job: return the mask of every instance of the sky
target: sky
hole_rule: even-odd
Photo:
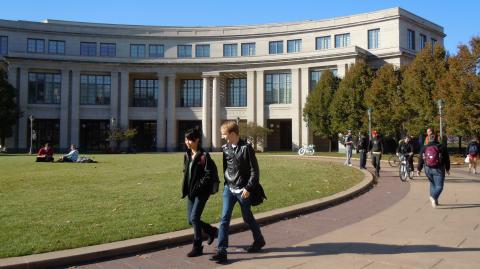
[[[0,7],[0,19],[15,20],[42,21],[46,19],[52,19],[87,22],[140,25],[169,26],[221,26],[292,22],[310,20],[318,20],[367,12],[394,7],[401,7],[417,15],[444,27],[445,38],[444,45],[451,54],[456,54],[458,43],[467,44],[473,36],[480,36],[480,0],[459,0],[455,1],[431,0],[336,0],[332,1],[320,0],[297,0],[289,1],[275,0],[242,0],[238,1],[226,0],[181,1],[161,0],[136,0],[132,1],[112,0],[82,0],[72,1],[64,0],[60,1],[52,0],[2,0]]]

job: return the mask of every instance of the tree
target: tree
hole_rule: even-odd
[[[427,43],[426,47],[422,50],[405,70],[403,74],[403,79],[401,87],[404,90],[406,103],[407,120],[404,126],[410,134],[418,134],[423,133],[426,128],[433,126],[437,131],[439,126],[438,113],[438,109],[436,100],[440,98],[439,81],[445,74],[448,69],[445,50],[442,46],[437,45],[432,49],[431,45]]]
[[[129,141],[127,140],[131,139],[136,136],[137,132],[137,130],[133,128],[123,129],[115,127],[110,130],[107,140],[113,142],[112,151],[116,151],[119,144],[124,141]]]
[[[5,139],[13,134],[12,132],[12,128],[16,123],[21,114],[20,110],[16,102],[16,96],[15,89],[8,81],[6,72],[0,68],[0,131],[0,143],[2,146],[5,145]]]
[[[265,138],[269,133],[273,132],[273,130],[260,126],[253,122],[241,122],[239,123],[240,137],[246,139],[252,143],[254,147],[254,150],[257,151],[257,148],[258,144],[263,144]]]
[[[373,109],[372,116],[372,121],[375,125],[375,129],[386,136],[398,137],[405,134],[404,126],[406,117],[404,95],[400,87],[401,81],[400,70],[395,70],[394,66],[390,64],[386,64],[379,69],[369,88],[365,92],[365,106]]]
[[[338,91],[336,92],[329,108],[329,112],[331,116],[331,127],[333,133],[345,132],[345,130],[350,129],[355,132],[367,129],[363,125],[366,115],[366,108],[364,104],[364,94],[367,88],[369,88],[372,80],[372,72],[363,61],[361,61],[351,66],[340,83],[339,84]]]
[[[336,91],[337,91],[339,80],[330,70],[325,70],[322,74],[318,83],[312,92],[308,95],[303,113],[303,117],[307,124],[314,134],[323,138],[329,138],[330,142],[336,134],[333,130],[331,124],[331,117],[329,107]]]

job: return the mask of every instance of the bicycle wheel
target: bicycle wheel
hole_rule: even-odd
[[[392,155],[388,160],[389,165],[392,167],[397,167],[399,165],[400,161],[398,156],[394,155]]]
[[[406,181],[407,177],[407,173],[408,173],[406,170],[406,165],[403,163],[401,163],[399,167],[399,174],[401,181]]]
[[[305,149],[304,148],[300,148],[298,151],[298,154],[302,156],[305,155]]]

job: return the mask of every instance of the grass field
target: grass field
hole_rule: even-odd
[[[183,158],[180,153],[166,154],[98,155],[92,156],[100,163],[88,164],[56,163],[34,163],[34,156],[20,155],[0,155],[0,257],[18,256],[97,244],[133,238],[188,228],[186,217],[186,201],[181,199],[182,165]],[[254,212],[261,212],[327,196],[346,189],[360,182],[364,175],[360,171],[336,164],[292,157],[270,156],[259,154],[260,177],[268,198],[264,204],[254,208]],[[207,222],[218,222],[221,208],[221,195],[217,194],[208,201],[203,217]],[[221,169],[221,155],[213,154],[218,166]],[[235,208],[234,217],[240,217],[239,208]]]

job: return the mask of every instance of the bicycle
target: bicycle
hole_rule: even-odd
[[[410,165],[407,156],[408,158],[409,154],[401,154],[399,158],[400,162],[399,163],[399,174],[401,181],[405,181],[408,179],[406,178],[413,179],[413,169]]]
[[[400,160],[398,156],[397,155],[393,155],[389,157],[388,162],[391,167],[396,167],[400,164]]]
[[[304,156],[306,153],[306,155],[310,155],[310,156],[314,155],[315,151],[314,149],[315,145],[311,144],[307,146],[304,146],[298,150],[298,155]]]

